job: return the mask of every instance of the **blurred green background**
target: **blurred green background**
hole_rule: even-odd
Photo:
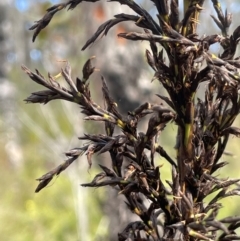
[[[102,73],[106,78],[123,114],[145,101],[160,102],[154,95],[161,91],[161,87],[156,83],[149,84],[153,74],[144,61],[144,50],[149,47],[144,43],[130,43],[117,39],[116,34],[122,30],[132,30],[135,26],[122,25],[110,31],[109,35],[98,41],[88,51],[82,52],[81,47],[94,32],[100,24],[110,18],[115,14],[127,11],[123,6],[101,3],[91,4],[83,3],[73,11],[63,11],[56,15],[48,27],[42,31],[35,43],[31,43],[32,33],[28,29],[33,23],[44,15],[46,8],[59,1],[1,0],[0,7],[0,160],[1,164],[0,175],[0,195],[1,199],[0,212],[0,241],[40,241],[44,240],[59,241],[67,241],[116,240],[117,231],[126,225],[128,218],[133,219],[126,213],[124,203],[116,204],[121,201],[121,197],[117,197],[117,202],[112,198],[118,195],[107,188],[95,189],[88,189],[80,187],[80,183],[89,182],[97,172],[97,162],[108,164],[108,156],[96,157],[93,164],[93,168],[88,171],[87,157],[83,156],[50,184],[50,186],[35,195],[34,191],[38,182],[34,180],[61,163],[64,159],[64,151],[84,144],[76,138],[86,133],[103,133],[103,124],[85,123],[78,107],[62,101],[53,102],[46,105],[35,105],[25,104],[24,100],[31,92],[44,89],[31,81],[19,67],[23,64],[32,69],[38,68],[46,77],[48,72],[54,75],[58,74],[64,65],[62,61],[68,59],[73,69],[73,79],[81,75],[81,70],[84,63],[89,57],[96,55],[95,66],[101,68],[100,72],[94,73],[91,83],[93,98],[101,104],[100,79]],[[221,170],[216,174],[225,177],[239,177],[240,141],[236,138],[231,138],[227,150],[233,155],[226,155],[222,158],[230,163]],[[172,123],[163,133],[160,141],[167,151],[174,157],[174,151],[176,127]],[[213,10],[207,3],[199,27],[201,35],[217,31],[209,16]],[[220,212],[222,217],[232,214],[239,214],[238,198],[229,198],[222,204],[227,207]],[[233,29],[237,24],[237,16],[240,10],[238,1],[221,1],[233,14]],[[165,179],[169,179],[170,166],[160,157],[158,163],[163,165],[162,174]],[[146,8],[154,15],[154,9],[150,2],[138,1],[142,6]],[[220,46],[214,46],[212,51],[216,53],[220,51]],[[240,125],[239,118],[234,125]],[[145,126],[143,122],[141,129]]]

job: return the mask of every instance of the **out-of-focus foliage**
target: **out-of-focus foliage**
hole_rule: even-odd
[[[84,30],[80,23],[85,20],[80,8],[75,10],[75,14],[62,13],[53,20],[50,28],[46,28],[39,36],[39,40],[33,46],[30,42],[31,34],[26,30],[35,19],[36,14],[41,17],[50,3],[45,0],[46,4],[37,4],[35,0],[30,2],[32,11],[17,13],[16,9],[9,5],[10,13],[15,13],[8,16],[11,20],[5,27],[12,31],[7,31],[15,37],[6,40],[9,46],[14,39],[16,53],[9,51],[7,57],[7,68],[11,71],[8,75],[10,81],[14,83],[16,89],[14,102],[15,108],[14,118],[18,124],[14,127],[8,125],[8,120],[2,117],[2,106],[0,106],[0,161],[1,165],[0,174],[0,195],[1,199],[0,216],[1,223],[0,228],[1,240],[40,241],[44,239],[54,240],[93,240],[97,236],[104,236],[106,241],[108,222],[107,218],[99,220],[100,213],[99,202],[103,202],[105,193],[98,190],[91,190],[90,195],[85,193],[86,189],[80,187],[78,179],[74,180],[76,186],[74,186],[67,173],[55,180],[51,186],[38,195],[34,194],[35,184],[35,179],[48,170],[55,166],[56,162],[62,162],[61,152],[74,146],[70,142],[60,145],[61,150],[48,149],[41,138],[35,131],[39,128],[47,131],[46,136],[57,143],[59,140],[54,131],[50,128],[48,120],[41,117],[46,109],[45,115],[48,116],[47,106],[40,110],[36,116],[36,106],[26,106],[21,101],[36,87],[28,84],[25,76],[20,70],[20,64],[26,64],[30,63],[33,68],[40,64],[49,71],[53,70],[57,73],[61,66],[58,61],[67,58],[74,67],[74,73],[79,74],[77,69],[80,64],[76,57],[80,50],[77,40],[79,35],[83,39],[82,43],[91,36],[91,32]],[[218,174],[224,177],[239,177],[239,140],[231,137],[227,150],[234,153],[235,158],[223,156],[224,161],[229,161],[230,165]],[[77,188],[87,200],[88,206],[86,207],[89,212],[87,222],[92,225],[85,230],[89,236],[85,239],[81,236],[79,228],[78,213],[76,202],[80,202],[73,193],[73,188]],[[54,109],[55,121],[63,128],[65,137],[73,136],[77,137],[83,133],[75,133],[70,123],[59,104],[50,104],[50,110]],[[12,147],[7,140],[15,139],[14,135],[17,135],[17,144],[21,151],[17,148],[14,153],[20,156],[20,163],[16,164],[12,162],[12,158],[7,150]],[[220,213],[221,217],[240,212],[233,205],[239,200],[230,197],[224,204],[228,207]],[[166,143],[166,151],[170,151],[175,143],[171,143],[175,127],[172,124],[163,136],[161,142]],[[86,173],[85,181],[94,177],[95,171],[91,170],[90,174]],[[67,50],[64,46],[67,41],[73,47]],[[230,12],[239,11],[234,5]],[[84,166],[81,173],[86,172],[88,166]],[[163,171],[163,179],[170,179]],[[34,117],[34,122],[28,119],[28,115]],[[164,160],[160,158],[157,163],[162,164]],[[44,41],[46,39],[54,39],[54,42]],[[51,151],[58,155],[52,158]],[[16,128],[17,132],[11,132],[12,128]],[[86,160],[85,156],[81,161],[80,165]],[[209,18],[209,14],[205,13],[205,18]],[[13,28],[17,21],[17,30]],[[68,38],[64,35],[64,31],[68,33]],[[42,52],[45,48],[51,50]],[[80,110],[76,108],[77,115]],[[75,24],[74,28],[68,27]],[[91,197],[96,194],[96,199]],[[16,21],[12,21],[13,16]],[[92,126],[87,128],[92,130]],[[81,116],[79,114],[79,123]]]
[[[52,187],[52,196],[57,197],[63,196],[60,198],[49,198],[47,204],[45,194],[39,195],[37,199],[36,196],[31,190],[33,190],[33,185],[29,184],[30,177],[34,178],[34,175],[38,175],[39,171],[43,170],[43,167],[37,171],[32,171],[37,169],[32,166],[37,159],[30,156],[30,159],[26,158],[26,164],[29,168],[25,167],[18,171],[16,176],[16,170],[12,170],[12,168],[4,168],[5,170],[3,174],[1,171],[1,183],[7,183],[1,187],[2,206],[0,209],[0,217],[3,221],[0,230],[2,240],[14,240],[18,241],[35,240],[42,240],[48,238],[52,240],[72,240],[77,238],[76,217],[74,210],[72,209],[73,203],[73,199],[71,190],[71,186],[68,179],[65,177],[58,182],[62,185],[62,190]],[[41,162],[41,158],[37,161]]]
[[[18,109],[19,114],[18,121],[22,124],[18,131],[20,142],[19,142],[23,158],[22,162],[17,165],[11,162],[11,157],[7,155],[5,148],[8,148],[4,140],[5,131],[3,129],[0,141],[1,145],[0,150],[1,161],[0,180],[1,185],[0,194],[2,198],[2,204],[0,208],[0,219],[4,221],[4,225],[0,226],[1,239],[4,240],[40,241],[47,238],[54,240],[83,240],[80,224],[85,222],[83,235],[91,241],[95,236],[106,235],[106,228],[101,226],[101,212],[98,205],[105,200],[104,191],[97,190],[90,192],[94,199],[88,199],[88,194],[87,190],[80,190],[78,174],[80,169],[77,165],[73,166],[71,170],[60,178],[55,179],[46,191],[39,194],[34,194],[35,184],[35,179],[48,169],[53,166],[63,158],[62,152],[57,143],[69,147],[72,143],[77,141],[73,139],[68,139],[73,136],[74,131],[69,122],[66,111],[68,106],[57,105],[53,103],[48,107],[36,112],[36,109],[28,105],[28,112],[23,112],[23,107],[26,108],[25,104],[19,102]],[[49,115],[54,110],[54,116],[56,123],[54,125],[49,125],[49,119],[53,120]],[[81,170],[87,170],[87,165],[84,165],[85,159],[83,157]],[[85,178],[90,179],[94,172],[86,174]],[[51,195],[46,199],[46,194],[51,188]],[[41,125],[36,124],[36,120],[41,120]],[[30,117],[30,113],[34,115],[34,118]],[[60,127],[59,135],[56,133]],[[61,184],[61,190],[57,187]],[[87,208],[90,212],[86,212]],[[72,179],[68,177],[71,175]]]

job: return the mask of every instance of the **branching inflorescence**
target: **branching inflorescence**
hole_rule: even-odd
[[[52,100],[61,99],[78,104],[86,116],[84,120],[105,121],[105,134],[98,135],[86,134],[78,139],[89,141],[83,147],[75,148],[66,153],[67,159],[63,164],[39,178],[39,184],[36,190],[37,193],[43,188],[57,175],[63,171],[82,154],[86,154],[90,167],[92,163],[91,158],[93,154],[108,152],[110,156],[109,167],[99,165],[102,170],[90,183],[81,185],[85,187],[115,186],[126,199],[127,207],[140,218],[137,222],[129,223],[125,229],[118,235],[118,240],[234,240],[240,239],[235,230],[240,226],[240,217],[228,217],[221,220],[216,219],[221,204],[217,202],[226,197],[240,194],[238,183],[239,179],[223,179],[213,176],[215,172],[228,163],[220,161],[226,147],[230,135],[240,136],[240,128],[231,127],[239,112],[240,102],[238,91],[240,87],[240,57],[234,58],[238,42],[240,38],[240,26],[235,29],[232,34],[227,33],[232,20],[232,15],[227,12],[223,13],[220,3],[215,0],[211,0],[218,16],[211,16],[220,29],[222,33],[202,37],[198,36],[196,31],[200,13],[203,9],[204,0],[185,1],[183,20],[179,21],[178,0],[153,0],[157,11],[157,21],[144,9],[132,0],[110,0],[109,2],[116,1],[131,8],[137,15],[131,15],[122,13],[102,24],[82,48],[84,50],[102,34],[107,35],[109,29],[120,22],[132,21],[143,31],[137,32],[119,33],[119,37],[135,41],[144,40],[149,42],[150,50],[146,50],[147,62],[155,72],[154,79],[158,80],[166,90],[168,96],[158,95],[166,104],[157,104],[145,103],[134,110],[128,112],[126,116],[121,115],[114,100],[110,95],[105,79],[102,76],[102,89],[104,100],[106,104],[104,108],[93,101],[89,87],[89,78],[95,69],[92,65],[92,59],[88,60],[83,68],[83,77],[72,81],[70,64],[61,70],[61,74],[70,88],[63,88],[49,73],[47,79],[38,72],[34,73],[26,67],[22,67],[32,80],[48,89],[32,93],[25,101],[32,103],[47,103]],[[169,155],[159,143],[159,136],[169,122],[173,122],[177,125],[176,158]],[[34,29],[33,42],[41,30],[48,25],[55,13],[66,8],[73,9],[83,0],[69,0],[68,2],[55,5],[49,8],[45,16],[34,24],[30,29]],[[159,153],[172,167],[172,181],[167,182],[169,186],[165,186],[161,178],[161,167],[155,165],[155,158]],[[145,116],[149,116],[148,126],[145,133],[138,132],[137,127],[140,120]],[[209,47],[215,43],[219,43],[223,49],[222,53],[217,56],[209,52]],[[206,82],[205,98],[200,99],[195,96],[201,82]],[[204,199],[214,192],[218,192],[211,201],[203,203]],[[122,134],[114,135],[114,128],[120,128]],[[149,200],[150,205],[145,205],[145,199]],[[159,218],[163,212],[164,220]],[[94,2],[97,0],[87,0],[87,2]],[[124,161],[128,165],[123,168]],[[166,61],[164,55],[168,56]]]

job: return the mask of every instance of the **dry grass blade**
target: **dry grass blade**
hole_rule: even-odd
[[[44,90],[42,91],[34,92],[28,97],[23,101],[26,101],[28,103],[40,103],[47,104],[49,101],[57,99],[59,99],[62,97],[59,94],[54,92],[55,91],[49,90]]]
[[[70,165],[78,158],[78,156],[74,156],[70,158],[69,158],[62,164],[61,164],[55,168],[51,171],[45,174],[36,180],[40,182],[39,183],[35,191],[36,192],[38,192],[47,186],[53,178],[55,176],[57,176],[63,171]]]
[[[49,24],[55,14],[56,13],[62,9],[63,9],[64,5],[63,7],[60,3],[60,5],[52,10],[47,12],[42,19],[41,19],[37,21],[36,22],[33,26],[28,29],[30,30],[34,30],[35,28],[35,31],[33,35],[32,41],[34,42],[36,38],[41,31],[43,29]]]
[[[108,32],[110,28],[119,23],[124,21],[128,21],[128,19],[122,18],[118,18],[116,19],[112,19],[107,21],[101,25],[99,27],[95,33],[85,44],[82,48],[82,50],[84,50],[90,45],[95,42],[98,37],[102,34],[107,35]]]

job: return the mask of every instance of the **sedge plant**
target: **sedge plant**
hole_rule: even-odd
[[[124,114],[120,113],[114,98],[110,93],[106,80],[102,77],[102,91],[105,105],[101,106],[92,99],[89,84],[94,68],[91,57],[82,67],[82,77],[73,78],[69,62],[60,72],[69,88],[61,86],[50,73],[46,78],[37,69],[35,73],[23,65],[23,70],[32,80],[46,89],[34,92],[25,101],[29,103],[40,103],[45,104],[53,100],[61,99],[78,105],[85,116],[84,120],[102,122],[105,126],[105,134],[85,134],[78,139],[87,141],[85,145],[66,151],[66,159],[63,163],[39,178],[36,193],[41,190],[82,155],[85,153],[90,167],[93,154],[109,153],[109,161],[107,166],[99,165],[101,170],[90,183],[81,184],[85,187],[97,187],[108,186],[116,188],[119,195],[124,195],[127,209],[139,217],[138,221],[128,223],[124,230],[120,230],[116,237],[119,241],[128,240],[151,240],[155,241],[166,240],[239,240],[240,238],[236,230],[240,225],[240,216],[231,216],[218,220],[217,215],[222,206],[219,201],[230,196],[240,195],[239,179],[222,179],[215,172],[227,164],[221,158],[225,151],[230,135],[240,137],[240,128],[232,126],[240,110],[240,57],[235,56],[237,45],[240,39],[240,25],[230,34],[229,30],[232,20],[232,14],[223,11],[218,0],[211,0],[216,13],[211,16],[219,29],[219,33],[206,36],[199,36],[197,30],[200,15],[204,9],[204,0],[192,0],[184,1],[184,17],[180,19],[178,0],[152,0],[157,13],[154,17],[134,0],[108,0],[109,4],[116,2],[127,6],[134,11],[136,15],[120,13],[101,25],[83,46],[82,50],[86,49],[102,35],[106,35],[111,28],[120,23],[130,21],[138,27],[140,31],[119,33],[118,37],[134,41],[147,41],[150,47],[145,51],[147,62],[154,72],[154,79],[166,90],[166,95],[158,94],[159,104],[146,102]],[[29,29],[34,30],[33,41],[48,24],[56,13],[63,10],[74,10],[83,0],[70,0],[48,7],[46,14]],[[177,127],[174,150],[170,155],[158,140],[166,126],[173,122]],[[158,155],[171,165],[171,181],[163,182],[161,175],[161,167],[155,163]],[[143,132],[138,131],[138,123],[144,118],[148,120],[147,129]],[[218,56],[211,53],[210,46],[219,43],[222,49]],[[202,98],[197,98],[197,91],[203,82],[205,87],[205,93]],[[209,202],[205,200],[209,195],[213,195]],[[95,2],[99,0],[85,0],[87,2]]]

